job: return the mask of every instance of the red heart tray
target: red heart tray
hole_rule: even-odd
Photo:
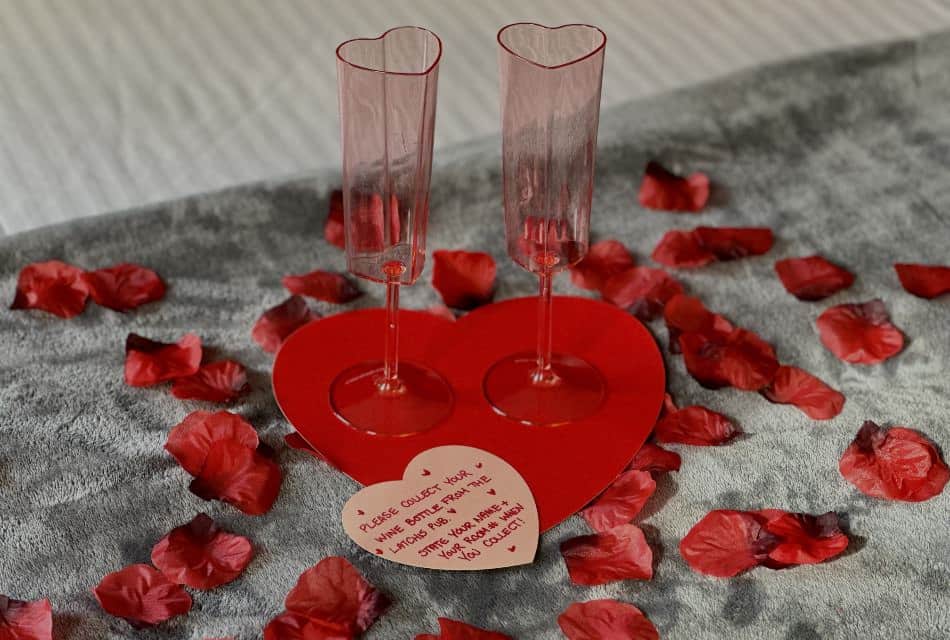
[[[665,384],[663,360],[652,335],[635,317],[611,305],[577,297],[554,297],[554,350],[579,356],[600,369],[608,384],[608,397],[597,413],[576,423],[553,427],[527,426],[496,414],[483,396],[482,381],[487,370],[501,358],[517,352],[531,351],[535,343],[537,298],[512,299],[478,308],[455,322],[424,312],[400,311],[400,358],[428,365],[446,377],[456,394],[453,412],[443,424],[420,434],[399,438],[370,435],[351,428],[336,418],[329,403],[329,384],[339,372],[352,365],[382,357],[384,310],[374,309],[347,312],[315,321],[296,331],[282,346],[275,361],[272,378],[276,400],[285,416],[304,439],[347,475],[364,485],[401,478],[406,465],[421,451],[444,445],[465,445],[484,449],[502,458],[519,471],[530,487],[537,503],[541,531],[547,530],[573,514],[595,497],[623,470],[648,437],[662,406]]]

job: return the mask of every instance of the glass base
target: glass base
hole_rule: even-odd
[[[563,354],[553,354],[552,367],[555,377],[550,380],[536,380],[537,358],[535,354],[514,354],[494,364],[487,373],[483,385],[486,398],[497,413],[524,424],[538,426],[555,426],[578,421],[595,413],[603,403],[607,394],[605,379],[596,368],[580,358]]]
[[[352,427],[375,435],[404,436],[419,433],[435,427],[450,414],[453,404],[453,394],[446,380],[433,370],[408,362],[399,362],[399,386],[388,389],[380,383],[383,377],[383,362],[376,361],[363,363],[346,369],[335,378],[330,387],[330,404],[335,414],[345,423]]]

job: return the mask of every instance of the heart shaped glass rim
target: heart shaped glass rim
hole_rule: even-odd
[[[409,25],[391,28],[374,38],[353,38],[342,43],[336,48],[336,55],[339,61],[351,67],[361,70],[389,75],[406,76],[425,76],[438,66],[442,53],[442,42],[438,35],[426,28]],[[420,71],[399,71],[389,70],[357,64],[345,57],[344,50],[347,46],[355,43],[378,42],[384,41],[389,35],[404,30],[416,30],[432,37],[437,45],[437,52],[431,63],[424,69]]]
[[[532,22],[519,22],[504,26],[498,32],[496,37],[499,45],[509,54],[537,67],[545,69],[560,69],[577,63],[587,59],[601,52],[606,47],[607,36],[601,29],[593,25],[578,23],[571,23],[554,27]],[[549,31],[556,31],[562,29],[574,27],[580,27],[594,31],[600,34],[600,42],[588,52],[581,56],[556,65],[545,65],[522,55],[508,46],[503,40],[503,34],[510,29],[525,26],[537,27]]]

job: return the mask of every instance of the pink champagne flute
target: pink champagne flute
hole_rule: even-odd
[[[531,23],[518,23],[506,26],[498,32],[503,140],[503,198],[508,253],[517,264],[539,277],[538,335],[536,352],[514,354],[493,365],[486,375],[483,386],[486,397],[496,412],[529,425],[559,425],[582,419],[598,410],[606,395],[606,384],[599,370],[579,357],[552,351],[552,280],[557,273],[582,260],[587,252],[606,35],[595,26],[572,24],[553,28]]]
[[[409,26],[391,29],[375,39],[355,39],[343,43],[336,49],[342,145],[344,225],[348,270],[356,276],[386,285],[386,319],[383,359],[354,365],[339,374],[330,387],[330,402],[337,416],[352,427],[376,434],[407,435],[430,429],[449,415],[454,398],[447,381],[435,371],[417,363],[399,361],[399,286],[413,284],[422,272],[424,264],[438,73],[442,49],[440,38],[426,29]]]

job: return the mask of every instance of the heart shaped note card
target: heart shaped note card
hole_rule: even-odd
[[[410,461],[401,480],[383,482],[367,486],[352,497],[344,506],[342,520],[345,531],[359,546],[381,557],[401,564],[439,570],[479,570],[530,564],[535,559],[539,536],[539,522],[535,501],[527,484],[517,470],[500,457],[474,447],[450,445],[436,447],[422,452]]]

